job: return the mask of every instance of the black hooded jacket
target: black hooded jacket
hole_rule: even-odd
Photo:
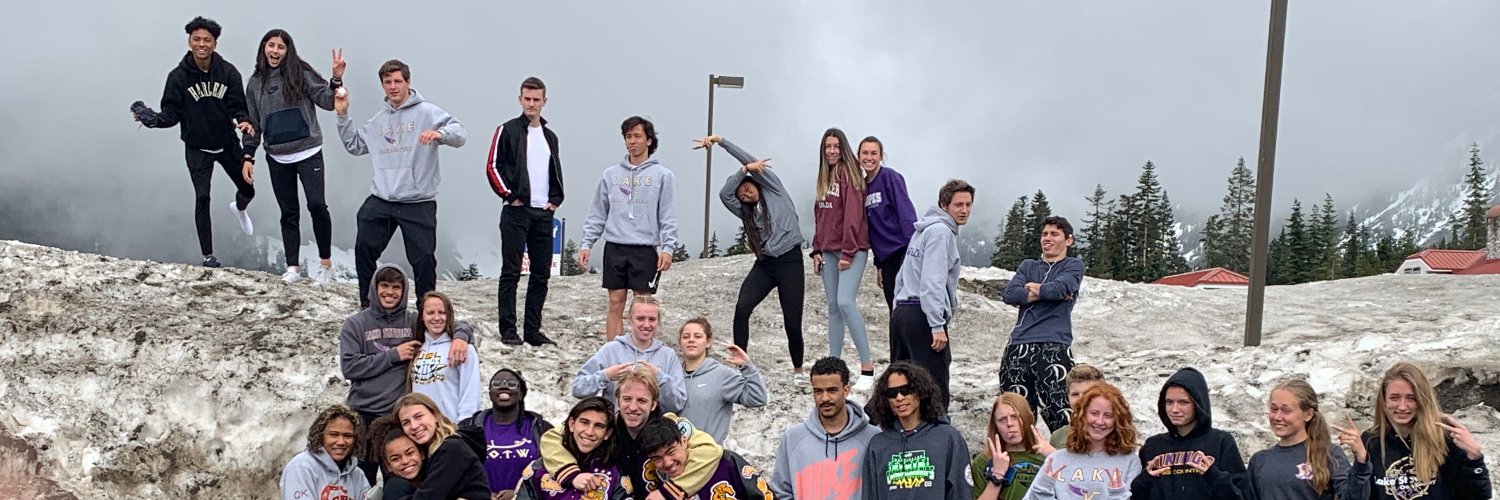
[[[1489,472],[1483,456],[1471,461],[1465,452],[1457,446],[1450,435],[1443,433],[1449,453],[1437,471],[1437,476],[1431,481],[1425,483],[1416,478],[1409,445],[1392,429],[1383,436],[1384,442],[1370,430],[1361,434],[1369,454],[1369,461],[1373,468],[1370,487],[1370,499],[1377,500],[1416,498],[1427,500],[1471,499],[1490,499],[1493,495]]]
[[[1246,469],[1236,443],[1230,434],[1212,427],[1212,415],[1208,386],[1202,374],[1194,368],[1182,368],[1171,376],[1164,385],[1158,399],[1158,415],[1168,431],[1148,438],[1138,453],[1144,470],[1131,484],[1132,499],[1197,499],[1240,500],[1246,488]],[[1180,435],[1168,417],[1165,407],[1166,390],[1173,386],[1184,388],[1193,401],[1196,414],[1193,429],[1186,435]],[[1201,452],[1213,458],[1214,463],[1205,474],[1199,474],[1186,463],[1193,452]],[[1171,470],[1159,476],[1152,476],[1149,471],[1162,465],[1169,465]]]
[[[189,51],[167,77],[161,101],[161,109],[154,119],[141,124],[151,128],[169,128],[181,123],[180,136],[188,149],[217,150],[237,146],[241,140],[236,136],[235,121],[247,120],[247,107],[241,75],[236,68],[217,53],[213,53],[208,71],[202,71],[194,60]]]

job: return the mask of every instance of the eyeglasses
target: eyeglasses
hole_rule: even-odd
[[[490,389],[501,389],[518,390],[520,385],[519,381],[514,379],[498,379],[491,381],[490,386],[489,384]]]
[[[888,398],[894,398],[905,395],[907,396],[915,394],[915,388],[909,384],[895,387],[887,387],[883,393],[884,397]]]

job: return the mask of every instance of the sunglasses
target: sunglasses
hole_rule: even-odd
[[[519,381],[514,379],[501,379],[492,381],[489,385],[490,389],[499,389],[518,390],[520,385]]]
[[[905,395],[906,396],[912,395],[916,392],[914,387],[908,384],[906,385],[895,387],[887,387],[883,393],[884,397],[888,398],[894,398]]]

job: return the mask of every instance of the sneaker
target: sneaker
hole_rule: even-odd
[[[525,335],[524,343],[534,346],[540,346],[548,344],[556,344],[541,332],[536,332]]]
[[[288,284],[295,284],[301,277],[300,270],[295,266],[290,266],[282,276],[283,281]]]
[[[320,286],[328,286],[332,284],[333,278],[331,267],[327,266],[319,266],[318,269],[312,277],[313,281]]]
[[[865,392],[870,390],[873,388],[875,380],[872,375],[860,375],[853,389],[855,392]]]
[[[515,332],[511,331],[512,332],[501,332],[501,342],[506,345],[520,345],[524,343],[523,339],[518,336]]]
[[[201,266],[208,268],[219,268],[222,266],[214,256],[210,255],[204,257]]]
[[[253,235],[253,224],[251,219],[247,212],[239,209],[236,202],[231,202],[229,207],[234,214],[243,232],[247,235]]]

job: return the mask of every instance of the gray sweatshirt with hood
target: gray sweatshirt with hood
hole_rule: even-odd
[[[628,154],[622,161],[605,169],[585,220],[580,248],[590,249],[602,235],[604,241],[621,245],[642,245],[655,247],[660,252],[672,253],[678,245],[675,199],[674,173],[652,157],[639,166],[630,165]]]
[[[358,460],[352,456],[348,457],[344,467],[340,467],[325,451],[304,451],[296,455],[284,468],[279,483],[282,499],[326,499],[341,498],[358,499],[363,498],[370,486],[365,476],[358,466]]]
[[[830,434],[825,431],[815,407],[805,421],[787,426],[775,453],[775,461],[770,487],[776,498],[794,498],[810,500],[836,500],[861,498],[862,475],[861,471],[865,451],[870,439],[881,432],[879,428],[872,425],[861,407],[853,402],[845,401],[845,407],[849,418],[844,428],[836,434]]]
[[[957,306],[957,285],[961,268],[956,240],[958,225],[954,219],[941,209],[933,205],[916,223],[916,232],[908,247],[906,257],[895,280],[895,300],[918,299],[932,331],[945,331]]]
[[[799,251],[805,242],[795,204],[779,177],[767,168],[759,173],[751,173],[743,170],[737,171],[727,179],[719,194],[721,201],[729,211],[738,216],[742,213],[743,205],[736,195],[739,185],[747,180],[755,183],[759,189],[766,213],[755,213],[752,217],[763,239],[764,257],[778,257],[790,251]],[[726,139],[721,139],[719,143],[725,150],[743,164],[755,162],[757,158]]]
[[[372,279],[368,292],[370,307],[354,314],[344,321],[339,333],[340,368],[343,376],[351,382],[346,404],[351,408],[359,412],[382,414],[390,412],[396,400],[407,392],[407,369],[410,361],[402,361],[394,348],[416,338],[412,328],[419,314],[410,310],[407,303],[412,284],[405,279],[406,273],[394,264],[383,264],[380,269],[391,268],[402,272],[404,284],[399,305],[391,310],[382,309],[377,292],[378,282]],[[467,322],[455,321],[455,337],[473,343],[472,328]]]
[[[616,401],[616,382],[609,380],[603,373],[603,369],[622,363],[650,363],[659,368],[658,381],[660,391],[659,406],[663,412],[675,413],[681,411],[686,398],[682,363],[674,350],[655,338],[646,349],[639,349],[630,338],[634,335],[628,331],[602,346],[578,371],[572,384],[572,395],[577,398],[599,395],[612,402]]]
[[[685,374],[684,382],[686,399],[679,416],[686,418],[698,428],[713,437],[716,442],[723,443],[728,433],[733,414],[733,405],[739,404],[748,408],[754,408],[766,405],[768,401],[768,393],[760,371],[753,363],[748,362],[741,368],[736,369],[710,357],[705,359],[696,370]]]
[[[457,148],[466,144],[466,130],[458,120],[437,106],[425,101],[420,93],[411,89],[409,97],[396,109],[387,99],[382,109],[362,125],[356,126],[347,115],[338,117],[338,129],[345,148],[350,154],[357,156],[371,154],[373,167],[372,195],[386,201],[400,203],[414,203],[434,200],[438,194],[440,179],[438,145],[442,144]],[[418,141],[419,135],[428,130],[440,130],[443,136],[435,142],[424,145]]]
[[[329,84],[309,68],[304,68],[303,74],[307,95],[296,101],[288,101],[289,94],[282,69],[276,66],[265,75],[252,75],[246,86],[246,96],[249,119],[257,133],[243,135],[242,146],[245,157],[252,158],[263,141],[266,153],[280,155],[295,153],[322,146],[323,140],[314,106],[331,111],[333,107],[334,91]]]

